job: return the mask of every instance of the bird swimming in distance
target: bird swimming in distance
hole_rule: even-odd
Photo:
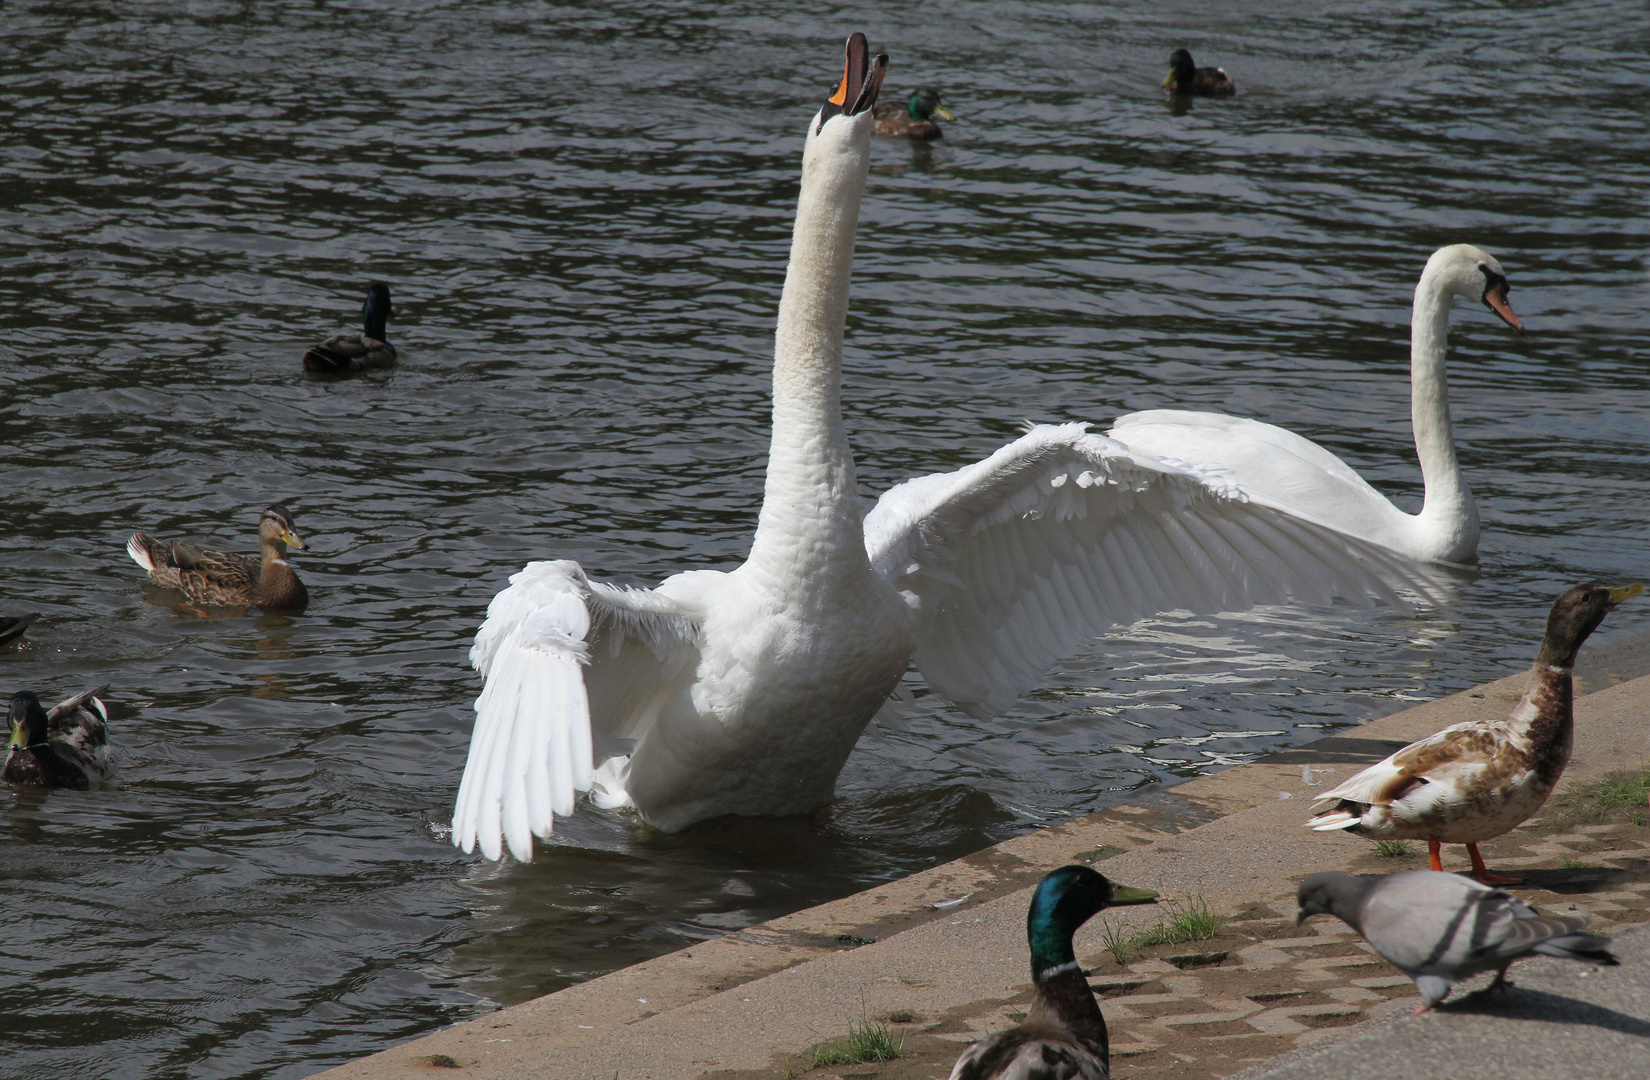
[[[873,108],[874,123],[873,132],[878,135],[901,137],[919,140],[942,138],[942,131],[932,118],[936,116],[949,121],[956,118],[943,103],[940,92],[931,88],[921,88],[914,91],[903,105],[897,101],[880,101]]]
[[[108,709],[98,697],[109,689],[106,684],[68,698],[47,712],[33,692],[23,690],[13,695],[9,706],[10,736],[7,756],[0,770],[0,779],[13,784],[54,787],[87,788],[97,786],[112,773],[113,767],[107,744]]]
[[[1032,1002],[1022,1023],[970,1045],[957,1060],[949,1080],[1109,1080],[1109,1038],[1103,1015],[1073,950],[1073,935],[1091,917],[1109,907],[1154,903],[1158,893],[1118,885],[1086,866],[1069,865],[1050,872],[1036,887],[1028,910],[1027,925],[1034,990]]]
[[[148,572],[149,579],[159,587],[180,590],[189,601],[203,607],[256,607],[267,613],[289,613],[301,611],[308,603],[307,590],[286,557],[288,545],[302,551],[308,546],[298,534],[291,514],[284,505],[274,504],[262,511],[259,529],[260,557],[254,557],[206,549],[181,541],[164,541],[138,531],[128,541],[127,550],[132,559]]]
[[[1421,1015],[1446,997],[1455,983],[1480,972],[1496,970],[1496,977],[1485,993],[1505,987],[1507,967],[1517,959],[1532,955],[1543,955],[1609,966],[1619,963],[1608,950],[1609,938],[1582,932],[1585,919],[1542,915],[1512,895],[1453,874],[1430,871],[1410,871],[1381,876],[1355,876],[1338,871],[1312,874],[1299,883],[1297,925],[1316,914],[1334,914],[1364,938],[1374,950],[1413,980],[1423,999],[1413,1015]]]
[[[30,625],[38,618],[38,611],[17,616],[0,616],[0,647],[22,636]]]
[[[1465,844],[1476,880],[1485,886],[1518,883],[1521,878],[1491,873],[1486,867],[1477,845],[1507,832],[1533,815],[1548,799],[1569,760],[1573,738],[1572,670],[1581,644],[1617,604],[1644,591],[1641,584],[1623,586],[1583,585],[1566,590],[1553,603],[1528,689],[1508,720],[1466,720],[1411,744],[1315,798],[1315,803],[1333,803],[1305,824],[1318,831],[1343,830],[1374,839],[1426,839],[1432,871],[1441,871],[1441,843]]]
[[[388,285],[374,282],[370,285],[363,304],[363,332],[358,334],[338,334],[310,348],[302,357],[305,371],[316,374],[345,374],[394,366],[397,358],[396,350],[387,340],[386,322],[394,315]]]
[[[1440,248],[1430,257],[1415,289],[1411,330],[1412,431],[1426,492],[1419,514],[1403,512],[1336,455],[1292,431],[1259,421],[1216,413],[1166,409],[1137,412],[1117,418],[1108,434],[1138,449],[1190,462],[1228,467],[1239,482],[1305,514],[1418,561],[1459,563],[1475,559],[1480,535],[1479,511],[1461,470],[1453,438],[1445,366],[1451,306],[1455,297],[1481,303],[1516,332],[1524,328],[1508,302],[1509,286],[1499,261],[1478,247],[1460,243]]]
[[[587,790],[600,807],[633,807],[645,822],[670,832],[719,815],[786,815],[810,812],[831,801],[839,773],[864,729],[914,660],[929,687],[968,713],[985,717],[1005,711],[1059,659],[1113,626],[1176,608],[1211,614],[1265,603],[1393,600],[1395,587],[1433,596],[1431,579],[1383,549],[1286,511],[1212,470],[1184,467],[1088,432],[1086,424],[1040,425],[974,465],[897,484],[865,513],[841,408],[842,348],[859,206],[869,171],[874,105],[886,63],[854,34],[838,89],[808,121],[793,241],[776,325],[771,444],[759,517],[746,561],[728,571],[692,568],[647,590],[595,582],[572,560],[529,562],[492,601],[469,656],[485,680],[453,819],[453,843],[498,859],[506,847],[523,862]]]
[[[1235,84],[1223,69],[1216,67],[1197,67],[1187,49],[1179,48],[1172,53],[1169,62],[1169,71],[1162,83],[1174,96],[1228,97],[1235,95]]]

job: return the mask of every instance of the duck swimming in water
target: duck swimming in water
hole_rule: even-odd
[[[205,607],[257,607],[266,613],[299,612],[307,605],[307,590],[286,558],[287,546],[302,550],[308,546],[296,532],[291,513],[278,503],[263,510],[258,531],[261,553],[258,558],[206,549],[180,541],[164,541],[140,532],[133,533],[126,547],[131,558],[148,572],[150,580],[161,587],[179,590],[194,604]]]
[[[0,616],[0,647],[22,636],[28,628],[38,616],[37,612],[14,616]]]
[[[10,738],[7,756],[0,770],[0,778],[9,783],[35,786],[85,788],[97,786],[113,772],[107,744],[107,709],[98,696],[108,690],[107,684],[75,695],[46,711],[33,691],[20,691],[12,697],[9,710]]]
[[[1179,96],[1212,97],[1226,97],[1235,95],[1235,85],[1230,76],[1218,67],[1197,67],[1188,50],[1181,48],[1172,53],[1169,62],[1169,72],[1161,84],[1173,94]]]
[[[382,283],[372,283],[363,304],[363,332],[359,334],[340,334],[310,348],[302,357],[305,371],[316,374],[345,374],[394,366],[397,358],[396,350],[387,341],[387,321],[394,315],[388,286]]]
[[[937,116],[948,121],[956,118],[944,105],[939,91],[929,88],[922,88],[913,92],[904,104],[897,101],[878,102],[873,109],[873,134],[923,140],[940,139],[943,134],[938,124],[933,122],[932,117]]]

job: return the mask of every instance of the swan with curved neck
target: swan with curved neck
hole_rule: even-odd
[[[1295,516],[1218,475],[1139,454],[1078,424],[1036,427],[975,465],[898,484],[864,514],[840,406],[842,347],[858,211],[869,168],[872,111],[885,66],[858,33],[849,39],[843,81],[808,125],[794,234],[776,331],[771,445],[762,506],[748,559],[732,571],[695,570],[673,575],[651,590],[592,582],[572,561],[531,562],[493,600],[470,655],[485,681],[453,820],[454,843],[497,859],[505,847],[523,861],[585,791],[601,806],[631,806],[653,825],[672,831],[713,816],[795,814],[824,806],[857,739],[914,660],[932,689],[975,716],[1005,710],[1053,664],[1099,632],[1163,610],[1221,611],[1295,599],[1317,602],[1392,596],[1390,582],[1426,591],[1429,583],[1381,550]]]
[[[1284,428],[1223,414],[1174,410],[1150,410],[1119,417],[1108,434],[1143,452],[1230,468],[1240,483],[1295,509],[1414,560],[1433,562],[1465,562],[1475,558],[1479,535],[1478,509],[1460,468],[1453,437],[1445,366],[1451,305],[1455,296],[1481,302],[1516,331],[1524,328],[1508,303],[1509,284],[1498,261],[1478,247],[1457,243],[1432,254],[1415,289],[1412,313],[1411,378],[1413,435],[1425,487],[1422,510],[1416,515],[1401,510],[1331,452]]]

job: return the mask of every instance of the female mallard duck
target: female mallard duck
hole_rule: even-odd
[[[1196,67],[1189,51],[1181,47],[1172,53],[1169,63],[1170,69],[1162,84],[1174,95],[1205,97],[1226,97],[1235,95],[1235,83],[1222,69],[1215,67]]]
[[[340,334],[310,348],[303,356],[303,365],[306,371],[318,374],[343,374],[390,367],[396,362],[396,350],[387,341],[386,323],[393,314],[389,289],[384,283],[371,283],[363,304],[363,334]]]
[[[1475,879],[1486,885],[1518,883],[1521,879],[1488,871],[1476,846],[1519,825],[1542,807],[1565,768],[1573,744],[1572,671],[1578,648],[1616,604],[1643,591],[1642,584],[1614,587],[1591,584],[1568,589],[1553,604],[1527,692],[1508,720],[1461,722],[1410,745],[1318,797],[1316,801],[1336,804],[1305,823],[1318,831],[1344,830],[1376,839],[1427,839],[1432,870],[1441,870],[1440,844],[1457,843],[1467,846]]]
[[[942,138],[942,130],[931,118],[936,115],[947,120],[955,120],[954,115],[943,105],[940,93],[932,88],[922,88],[913,92],[905,104],[895,101],[877,102],[873,108],[874,134],[925,140]]]
[[[28,627],[38,617],[38,613],[27,613],[22,615],[9,617],[0,616],[0,647],[22,636]]]
[[[47,712],[33,692],[21,691],[12,696],[9,715],[11,732],[8,752],[0,776],[5,782],[40,786],[84,788],[97,786],[113,771],[106,736],[107,708],[97,696],[108,690],[107,684],[68,698]]]
[[[307,590],[286,558],[286,547],[306,548],[286,507],[276,504],[263,511],[259,531],[261,559],[200,548],[187,543],[163,541],[138,531],[128,540],[127,551],[157,585],[182,591],[191,602],[204,607],[235,607],[256,606],[266,612],[300,612],[308,602]]]
[[[1106,1080],[1109,1076],[1109,1042],[1104,1018],[1073,951],[1073,934],[1084,922],[1107,907],[1155,902],[1157,893],[1115,885],[1090,868],[1070,864],[1046,875],[1033,894],[1026,922],[1035,992],[1025,1021],[968,1047],[951,1071],[950,1080],[1003,1080],[1033,1076],[1059,1080]]]

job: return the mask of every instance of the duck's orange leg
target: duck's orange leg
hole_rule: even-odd
[[[1441,842],[1437,840],[1431,840],[1427,840],[1430,863],[1430,870],[1442,872],[1441,853]]]
[[[1496,874],[1488,870],[1481,856],[1476,843],[1465,844],[1472,863],[1472,876],[1480,883],[1486,885],[1521,884],[1524,880],[1521,876],[1513,875]]]

